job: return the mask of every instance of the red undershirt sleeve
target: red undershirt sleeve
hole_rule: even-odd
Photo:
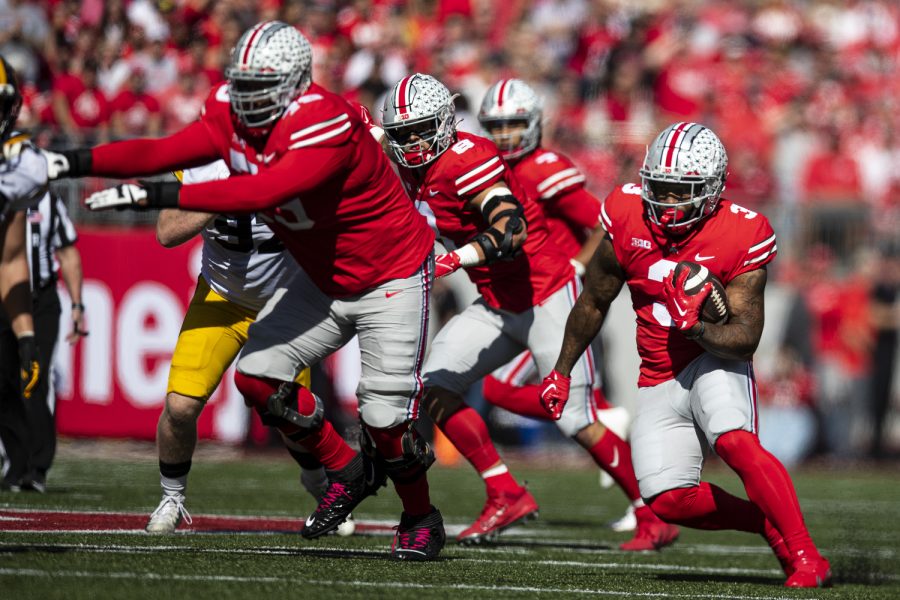
[[[190,210],[236,213],[248,213],[278,206],[296,197],[312,192],[323,183],[344,169],[349,168],[353,153],[351,145],[345,144],[337,147],[312,147],[289,151],[275,164],[264,171],[254,175],[235,176],[225,180],[186,185],[181,188],[178,207]]]
[[[104,144],[93,148],[91,174],[99,176],[126,178],[152,175],[180,169],[204,165],[219,159],[220,155],[204,122],[198,121],[167,137],[156,139],[137,139]]]

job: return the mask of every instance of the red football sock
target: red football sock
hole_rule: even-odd
[[[702,481],[698,486],[669,490],[660,494],[647,503],[656,515],[667,522],[705,530],[725,530],[729,529],[762,534],[765,532],[765,517],[760,509],[751,502],[734,496],[714,485]]]
[[[634,501],[640,498],[640,492],[633,468],[630,447],[627,443],[607,428],[602,437],[593,447],[588,450],[596,463],[613,478],[630,500]]]
[[[786,544],[792,555],[796,555],[800,551],[804,551],[813,556],[817,556],[818,552],[806,528],[795,490],[789,475],[781,463],[770,453],[762,447],[756,435],[741,429],[721,435],[716,443],[716,452],[739,476],[744,484],[749,500],[760,508],[768,519],[782,535]]]
[[[479,414],[470,407],[464,405],[437,425],[449,440],[483,477],[489,493],[493,491],[516,492],[520,487],[501,461],[498,453],[489,436],[486,424]]]
[[[336,432],[330,422],[326,420],[320,429],[310,432],[287,422],[277,426],[280,431],[304,447],[328,469],[339,470],[346,466],[357,454]],[[268,398],[274,393],[283,382],[269,378],[262,378],[245,375],[237,372],[234,379],[236,385],[245,398],[245,403],[259,410],[266,410]],[[298,410],[303,414],[311,414],[315,407],[315,397],[305,386],[298,386]]]
[[[520,386],[501,381],[492,376],[486,376],[483,382],[483,397],[491,404],[520,415],[547,421],[551,420],[550,416],[540,404],[540,386],[531,384]]]
[[[755,504],[734,496],[714,485],[702,481],[699,486],[669,490],[652,499],[648,504],[655,514],[667,522],[705,530],[723,530],[728,529],[761,534],[773,550],[782,566],[790,563],[790,557],[781,535]]]
[[[305,448],[329,470],[339,470],[347,466],[357,454],[344,440],[337,432],[329,421],[325,421],[320,429],[311,433],[297,442]]]
[[[416,479],[402,483],[394,482],[394,486],[401,500],[404,512],[415,516],[428,514],[431,510],[429,487],[426,474],[424,470]],[[408,429],[408,424],[402,424],[386,429],[381,429],[365,426],[381,456],[389,460],[403,457],[402,438]]]

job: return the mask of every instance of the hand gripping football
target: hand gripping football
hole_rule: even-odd
[[[689,269],[689,275],[685,285],[685,291],[689,296],[697,293],[707,281],[712,284],[712,290],[703,304],[700,316],[701,320],[708,323],[721,324],[726,322],[730,314],[727,303],[727,298],[724,286],[721,281],[704,266],[700,264],[688,261],[682,261],[677,264],[674,271],[676,281],[685,269]]]

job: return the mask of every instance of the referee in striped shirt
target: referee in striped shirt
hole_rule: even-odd
[[[0,403],[21,402],[21,410],[8,406],[3,411],[5,418],[20,418],[22,422],[16,429],[22,432],[21,439],[3,440],[9,466],[4,480],[14,482],[18,480],[20,489],[42,492],[46,491],[46,477],[56,451],[55,396],[52,390],[52,360],[60,329],[61,304],[57,288],[58,272],[62,278],[72,302],[72,330],[66,338],[71,345],[87,334],[83,326],[84,308],[82,301],[82,271],[81,256],[75,245],[77,234],[62,200],[52,193],[47,193],[35,208],[28,209],[26,235],[33,301],[32,307],[41,377],[30,398],[0,398]],[[5,316],[0,313],[0,343],[6,343],[6,331],[10,326]]]

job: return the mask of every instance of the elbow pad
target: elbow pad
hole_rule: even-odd
[[[522,232],[527,224],[524,214],[524,208],[511,194],[503,196],[496,196],[487,201],[483,207],[484,213],[490,214],[501,201],[514,204],[515,208],[504,210],[496,214],[491,220],[489,228],[477,236],[474,240],[481,248],[486,258],[486,264],[500,260],[512,260],[521,252],[520,248],[513,247],[513,236]],[[502,233],[496,226],[496,223],[508,217],[505,229]]]

